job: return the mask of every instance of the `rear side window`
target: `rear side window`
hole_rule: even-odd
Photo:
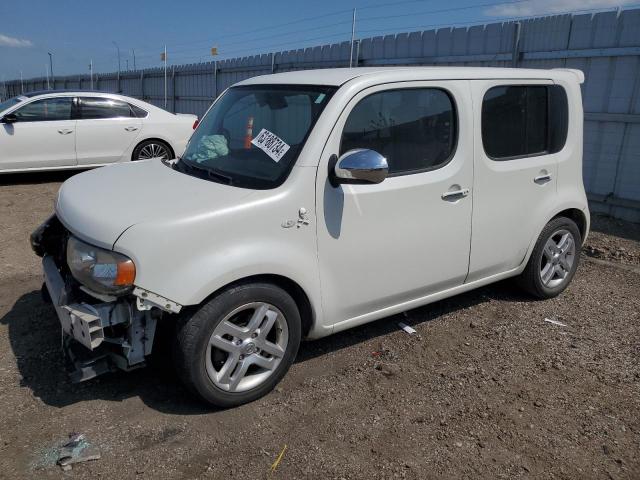
[[[97,97],[82,97],[79,102],[79,119],[102,119],[135,117],[128,103],[113,99]]]
[[[456,139],[456,116],[454,104],[448,93],[443,90],[434,88],[418,88],[391,90],[375,93],[361,100],[350,113],[344,128],[341,140],[340,154],[356,148],[372,149],[387,158],[390,175],[400,175],[435,169],[447,163],[454,152]]]
[[[533,156],[558,152],[563,148],[566,141],[568,125],[568,105],[566,93],[563,88],[557,85],[545,86],[511,86],[507,85],[494,87],[488,90],[483,99],[482,112],[482,138],[486,155],[495,160],[506,160],[529,156]]]
[[[134,116],[138,118],[145,118],[148,114],[148,112],[137,106],[130,104],[130,107],[132,111]]]
[[[51,98],[34,101],[20,108],[14,112],[19,122],[52,121],[68,120],[71,119],[71,114],[73,99],[72,97],[64,97],[60,98]]]

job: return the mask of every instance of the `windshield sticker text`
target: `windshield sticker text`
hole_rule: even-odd
[[[290,147],[286,142],[273,133],[263,128],[260,132],[251,142],[254,145],[262,150],[273,160],[277,163],[286,153]]]

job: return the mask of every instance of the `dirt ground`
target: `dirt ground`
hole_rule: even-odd
[[[127,374],[118,372],[80,385],[69,385],[62,367],[59,326],[53,309],[41,302],[39,259],[29,251],[28,235],[52,210],[56,190],[67,175],[0,176],[0,478],[206,478],[350,479],[355,478],[581,478],[640,479],[640,226],[596,218],[575,279],[567,292],[552,301],[532,301],[504,282],[381,321],[302,346],[298,359],[277,390],[253,404],[226,411],[211,411],[190,396],[174,376],[168,358],[161,358],[150,367]],[[73,432],[82,433],[102,453],[102,459],[79,465],[65,474],[54,464],[56,448]],[[413,325],[419,335],[408,335],[396,326],[400,320]],[[544,322],[545,318],[562,321],[566,328]],[[276,471],[270,467],[286,446]]]

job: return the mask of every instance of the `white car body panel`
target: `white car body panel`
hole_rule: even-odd
[[[76,120],[63,120],[61,121],[37,122],[17,122],[13,124],[0,124],[0,173],[2,170],[21,171],[27,169],[41,169],[77,166],[75,145],[76,137]]]
[[[147,116],[142,118],[83,119],[63,121],[19,122],[11,124],[0,123],[0,173],[6,173],[86,168],[131,161],[135,147],[145,140],[154,139],[160,140],[168,144],[176,156],[181,156],[192,133],[194,124],[198,117],[190,114],[174,114],[137,99],[116,94],[86,91],[63,91],[35,95],[1,112],[0,116],[14,112],[31,102],[46,98],[71,97],[98,97],[123,101],[147,111]],[[73,129],[73,134],[59,132]]]
[[[473,117],[463,115],[459,121],[459,141],[452,159],[443,167],[431,171],[391,177],[376,185],[345,185],[341,188],[330,188],[323,182],[317,183],[318,249],[324,312],[338,323],[393,304],[405,302],[421,296],[461,285],[467,276],[471,235],[471,195],[452,201],[442,200],[442,194],[450,190],[472,189],[473,178]],[[351,98],[332,131],[320,163],[319,172],[327,172],[330,156],[338,150],[343,127],[353,107],[366,96],[389,89],[406,88],[438,88],[446,90],[454,99],[460,112],[471,109],[471,97],[467,81],[415,82],[390,83],[364,89]],[[375,264],[375,272],[362,266]],[[444,252],[438,255],[430,255],[425,252]],[[354,285],[366,285],[366,288],[353,288]],[[457,252],[451,256],[447,251]]]
[[[340,86],[311,132],[292,171],[282,185],[270,190],[253,190],[227,186],[175,172],[158,160],[113,166],[73,177],[63,185],[55,208],[59,218],[71,232],[88,242],[128,255],[136,265],[136,286],[182,305],[196,305],[231,282],[257,275],[277,275],[298,283],[310,301],[314,319],[307,338],[316,338],[487,284],[522,272],[541,229],[554,215],[568,208],[583,211],[588,232],[589,214],[582,179],[582,125],[579,76],[575,71],[444,67],[409,67],[405,68],[363,68],[292,72],[248,79],[239,84],[307,84]],[[356,101],[368,93],[401,86],[434,86],[447,90],[454,96],[459,126],[457,148],[451,162],[436,170],[388,178],[378,185],[344,185],[335,190],[327,184],[328,159],[337,152],[343,122]],[[556,82],[565,87],[569,102],[569,130],[565,147],[556,154],[525,158],[524,163],[492,161],[485,156],[480,135],[480,115],[483,95],[488,87],[501,84],[547,84]],[[469,195],[454,202],[445,202],[440,196],[454,186],[469,188]],[[543,168],[551,174],[552,182],[539,186],[532,180]],[[295,228],[282,228],[290,221],[298,221],[300,209],[305,208],[308,223]]]
[[[137,118],[114,118],[112,119],[96,119],[78,120],[76,130],[76,144],[77,162],[79,166],[87,165],[115,163],[123,160],[125,154],[141,135],[143,127],[143,119]]]

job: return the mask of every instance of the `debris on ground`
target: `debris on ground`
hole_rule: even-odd
[[[564,327],[568,326],[567,325],[563,323],[553,319],[545,318],[544,321],[558,326]]]
[[[86,437],[82,434],[71,434],[67,443],[62,446],[59,452],[57,463],[66,471],[71,469],[73,464],[96,460],[101,458],[100,452],[87,441]]]
[[[400,328],[409,334],[416,334],[417,332],[416,330],[402,322],[401,322],[397,324]]]
[[[282,450],[273,464],[272,463],[271,469],[271,473],[274,473],[276,470],[282,459],[284,454],[287,449],[287,445],[285,444]]]

